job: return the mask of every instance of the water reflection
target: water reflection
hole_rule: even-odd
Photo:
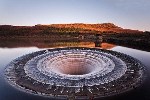
[[[127,54],[137,59],[143,63],[144,65],[145,63],[145,65],[148,69],[149,71],[150,67],[150,52],[143,51],[135,49],[128,48],[126,47],[117,46],[113,48],[112,49],[112,50]]]
[[[49,100],[49,98],[45,98],[24,93],[25,92],[21,92],[12,87],[4,81],[3,73],[2,75],[3,70],[8,63],[12,60],[16,58],[25,54],[40,50],[45,48],[56,47],[60,47],[75,46],[80,47],[95,47],[95,43],[93,42],[64,42],[46,43],[41,42],[31,43],[27,42],[23,43],[18,41],[19,42],[11,42],[5,41],[7,42],[0,43],[0,82],[0,100]],[[146,67],[147,65],[148,74],[150,74],[150,60],[149,62],[150,56],[150,52],[147,52],[139,50],[129,48],[118,46],[111,44],[106,43],[102,43],[99,48],[109,49],[127,54],[132,56],[136,58],[142,62]],[[150,85],[149,87],[150,82],[150,78],[148,75],[148,79],[146,82],[143,87],[136,89],[136,91],[132,91],[126,94],[123,94],[119,96],[116,96],[112,98],[102,98],[102,100],[130,100],[131,98],[137,100],[150,100]]]
[[[25,54],[33,52],[39,50],[39,49],[35,47],[32,47],[28,48],[0,48],[0,56],[1,54],[0,59],[0,100],[12,100],[12,98],[18,100],[24,100],[21,98],[25,96],[26,99],[30,97],[27,96],[30,94],[26,94],[19,91],[15,89],[8,84],[6,83],[8,82],[4,81],[3,72],[6,65],[11,61],[16,58]]]
[[[80,41],[66,42],[65,41],[63,42],[64,41],[59,42],[43,41],[42,42],[36,41],[28,42],[30,41],[21,41],[23,40],[19,41],[9,40],[10,41],[6,41],[0,42],[0,47],[5,48],[15,48],[26,47],[30,47],[45,48],[64,47],[95,47],[99,48],[108,49],[115,47],[116,45],[108,43],[103,43],[100,41],[91,42],[87,41],[83,41],[79,42]]]

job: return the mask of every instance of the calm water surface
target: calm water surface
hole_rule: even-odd
[[[51,100],[51,98],[46,98],[29,94],[22,92],[14,88],[7,83],[4,79],[3,73],[4,71],[5,66],[11,61],[16,58],[25,54],[26,54],[37,51],[42,50],[36,47],[26,47],[24,48],[0,48],[0,100]],[[110,48],[109,49],[120,52],[127,54],[139,60],[146,66],[147,70],[147,79],[142,86],[130,92],[126,93],[120,95],[107,98],[103,98],[100,100],[150,100],[150,65],[150,52],[143,51],[129,48],[125,47],[117,46],[113,46]]]

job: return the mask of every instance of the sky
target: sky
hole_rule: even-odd
[[[145,31],[150,31],[150,0],[0,0],[0,25],[31,26],[38,24],[47,24],[68,23],[114,23],[114,24],[123,28],[133,29]]]

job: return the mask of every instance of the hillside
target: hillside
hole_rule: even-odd
[[[74,34],[84,33],[99,34],[106,33],[104,34],[109,34],[124,33],[135,34],[144,33],[141,31],[128,29],[124,29],[115,25],[111,23],[95,24],[88,24],[77,23],[73,24],[59,24],[43,25],[27,26],[18,26],[4,25],[0,25],[0,36],[8,36],[12,35],[19,36],[23,36],[44,35],[64,34],[68,33],[73,35]]]
[[[97,24],[87,24],[79,23],[76,23],[72,24],[57,24],[45,25],[43,26],[48,26],[58,28],[71,28],[80,29],[94,31],[101,33],[141,33],[142,31],[128,29],[124,29],[120,27],[115,25],[116,24],[111,23],[107,23]]]
[[[123,45],[135,48],[142,48],[142,50],[149,50],[150,42],[150,32],[144,32],[136,30],[126,29],[124,29],[118,26],[111,23],[95,24],[87,24],[79,23],[75,23],[73,24],[56,24],[44,25],[26,26],[20,26],[4,25],[0,25],[0,46],[5,47],[6,47],[6,45],[14,44],[15,46],[19,46],[20,44],[24,46],[27,46],[27,44],[39,46],[41,44],[46,44],[50,45],[50,43],[55,43],[59,42],[64,43],[69,42],[69,43],[73,42],[77,43],[82,42],[92,42],[96,43],[97,42],[96,35],[94,34],[102,34],[102,39],[98,40],[99,41],[110,43],[112,43],[116,45]]]

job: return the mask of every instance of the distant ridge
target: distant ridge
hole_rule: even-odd
[[[124,29],[112,23],[108,23],[96,24],[91,24],[77,23],[74,23],[70,24],[57,24],[43,25],[41,26],[49,26],[57,28],[79,28],[95,31],[108,33],[106,32],[110,33],[108,32],[119,33],[139,33],[143,32],[143,31],[128,29]]]
[[[54,24],[46,25],[38,24],[34,26],[20,26],[4,25],[0,25],[0,31],[3,33],[16,33],[16,31],[21,33],[25,33],[27,32],[28,34],[33,33],[41,33],[42,31],[52,33],[62,33],[60,32],[67,33],[99,33],[97,34],[105,33],[109,34],[122,33],[128,33],[130,34],[134,33],[138,34],[139,33],[143,33],[143,31],[128,29],[124,29],[112,23],[93,24],[76,23],[71,23],[73,24]]]

